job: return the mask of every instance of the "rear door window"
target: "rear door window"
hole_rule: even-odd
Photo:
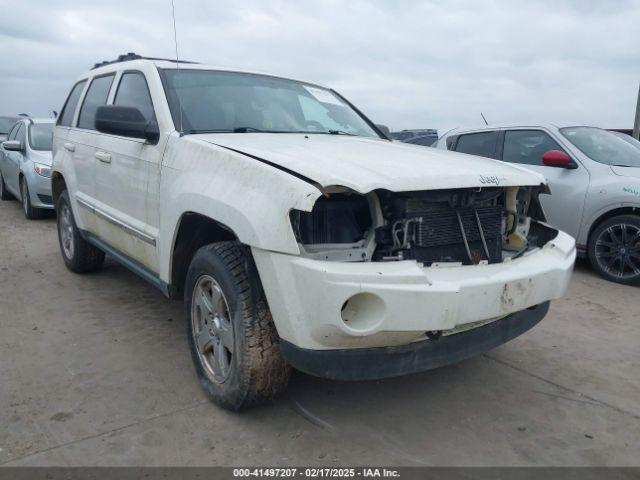
[[[72,89],[66,101],[59,118],[58,125],[70,127],[73,120],[74,114],[81,94],[83,90],[86,83],[86,79],[77,83]]]
[[[481,132],[465,134],[460,135],[457,141],[455,150],[458,152],[492,158],[495,158],[498,135],[498,131],[487,131],[485,132]]]
[[[564,150],[549,134],[541,130],[507,130],[505,135],[502,160],[507,162],[531,165],[542,165],[542,155],[549,150],[559,150],[564,152]]]
[[[77,127],[85,129],[95,130],[95,115],[98,107],[106,104],[108,96],[115,74],[112,74],[94,78],[89,87],[82,104]]]

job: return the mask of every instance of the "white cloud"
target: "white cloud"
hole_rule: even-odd
[[[212,64],[267,72],[311,81],[337,88],[375,121],[396,128],[441,128],[479,124],[481,111],[493,122],[567,120],[609,127],[631,127],[640,77],[640,0],[611,2],[568,0],[527,2],[454,0],[449,2],[364,0],[211,2],[192,0],[175,0],[180,56]],[[0,38],[6,60],[0,66],[0,111],[4,113],[27,112],[39,115],[58,109],[75,78],[95,62],[130,51],[152,56],[174,56],[170,1],[87,2],[31,0],[4,5],[0,19]]]

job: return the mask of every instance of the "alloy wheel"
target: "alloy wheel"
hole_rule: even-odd
[[[193,291],[191,310],[192,333],[197,352],[206,374],[213,382],[222,383],[227,379],[232,369],[235,341],[227,300],[218,282],[212,277],[208,275],[202,275],[197,281]]]
[[[630,224],[622,223],[613,225],[602,231],[596,240],[595,247],[595,254],[596,260],[601,268],[608,274],[621,279],[627,279],[634,278],[640,275],[640,228]]]
[[[71,216],[71,211],[68,205],[64,204],[61,209],[59,220],[59,228],[61,244],[65,256],[69,259],[73,258],[75,246],[74,244],[73,227]]]

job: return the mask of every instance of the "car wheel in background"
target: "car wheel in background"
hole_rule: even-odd
[[[5,182],[1,172],[0,173],[0,199],[3,200],[9,200],[13,199],[13,196],[6,188]]]
[[[261,285],[257,271],[249,252],[245,247],[235,242],[225,241],[206,245],[198,250],[190,264],[185,284],[185,311],[188,340],[198,379],[211,400],[224,408],[236,411],[274,399],[286,388],[290,374],[290,368],[280,351],[279,340]]]
[[[640,284],[640,217],[633,215],[621,215],[605,220],[594,229],[589,238],[588,253],[590,261],[596,272],[606,279],[614,282],[626,284]]]
[[[58,235],[61,252],[64,262],[68,269],[76,273],[86,273],[96,271],[102,267],[105,257],[105,253],[85,240],[76,225],[69,199],[66,189],[59,197],[56,206]]]
[[[36,219],[42,218],[43,210],[39,209],[32,206],[27,182],[25,177],[22,177],[21,180],[20,185],[22,200],[23,210],[26,218],[31,220]]]

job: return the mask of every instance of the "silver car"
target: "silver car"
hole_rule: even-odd
[[[45,210],[54,209],[51,192],[52,136],[53,119],[40,119],[22,118],[16,122],[10,130],[6,141],[2,142],[0,149],[0,198],[5,201],[14,197],[22,201],[25,216],[29,219],[41,218]]]
[[[517,164],[540,173],[547,178],[552,195],[541,195],[540,199],[548,222],[576,238],[579,254],[588,257],[594,269],[606,279],[619,283],[640,284],[640,149],[631,142],[603,129],[588,126],[564,124],[545,124],[541,125],[515,125],[451,130],[438,140],[436,147],[486,157]],[[487,178],[488,182],[499,184],[500,178]]]

